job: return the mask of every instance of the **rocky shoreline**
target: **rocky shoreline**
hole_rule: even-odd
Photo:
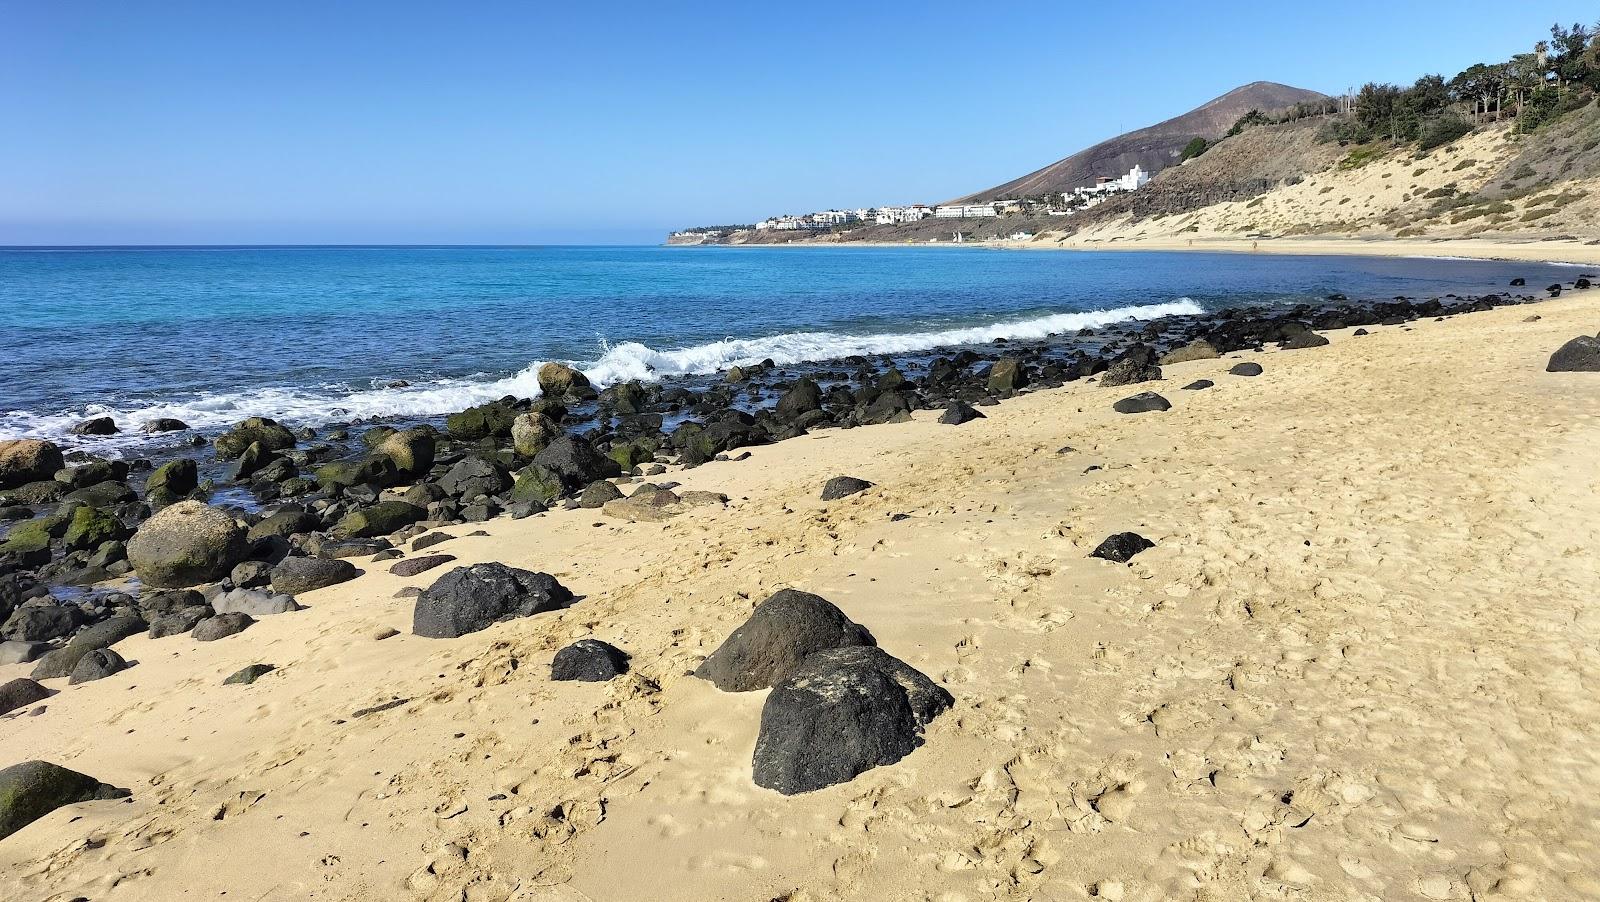
[[[674,483],[644,481],[812,431],[905,421],[914,410],[944,409],[943,422],[957,424],[983,416],[978,409],[1015,395],[1091,378],[1110,388],[1159,380],[1163,365],[1264,347],[1305,348],[1327,343],[1318,330],[1396,324],[1532,302],[1530,293],[1353,303],[1338,295],[1319,305],[1238,307],[1200,315],[1127,322],[1047,339],[870,359],[859,357],[808,366],[738,366],[696,390],[682,382],[622,383],[597,391],[577,369],[550,363],[539,374],[541,398],[506,398],[448,416],[441,423],[336,426],[321,433],[254,417],[215,437],[199,457],[123,461],[30,439],[0,443],[0,517],[10,524],[0,547],[0,663],[26,662],[71,649],[104,648],[128,631],[185,632],[206,618],[231,613],[254,616],[293,604],[293,594],[352,578],[359,572],[342,559],[361,556],[402,557],[399,546],[439,526],[533,516],[554,506],[594,508],[619,519],[658,520],[720,499],[707,493],[676,494]],[[114,434],[121,425],[102,417],[80,424],[81,436]],[[1546,293],[1586,289],[1590,281],[1582,277]],[[181,422],[145,423],[145,431],[177,431]],[[194,588],[179,604],[170,590]]]
[[[696,887],[694,848],[729,849],[727,813],[830,824],[854,847],[857,811],[895,832],[880,869],[910,883],[1020,859],[1022,879],[1127,877],[1100,855],[1137,844],[1141,863],[1183,837],[1184,820],[1164,818],[1158,839],[1107,827],[1153,824],[1140,810],[1188,804],[1241,817],[1253,800],[1316,805],[1296,774],[1329,765],[1372,783],[1356,752],[1286,740],[1299,725],[1380,755],[1362,729],[1330,733],[1320,705],[1348,720],[1391,681],[1317,682],[1324,666],[1393,668],[1390,645],[1463,628],[1473,650],[1492,640],[1476,618],[1516,610],[1491,581],[1475,617],[1410,578],[1448,565],[1493,581],[1480,561],[1414,553],[1409,542],[1493,542],[1526,478],[1511,472],[1526,443],[1572,444],[1527,424],[1542,411],[1581,409],[1588,383],[1530,371],[1600,370],[1600,350],[1582,300],[1534,307],[1516,295],[1257,308],[1142,322],[1042,340],[796,367],[756,367],[706,383],[594,387],[560,366],[545,372],[546,397],[485,405],[433,423],[351,424],[309,436],[288,425],[248,420],[209,443],[204,460],[96,461],[37,442],[6,443],[0,461],[19,490],[47,495],[7,538],[5,668],[0,713],[18,753],[0,764],[0,839],[31,861],[75,839],[77,873],[161,866],[147,886],[254,887],[250,874],[202,875],[144,840],[176,832],[213,852],[262,836],[312,884],[339,855],[360,865],[336,876],[344,899],[400,888],[439,900],[494,869],[552,882],[620,844],[682,861],[679,888]],[[1071,839],[1078,861],[1042,857],[1035,839],[1007,852],[974,847],[964,831],[1022,805],[1006,774],[1053,799],[1026,809],[1092,829]],[[778,861],[786,840],[743,829],[734,847]],[[803,885],[815,849],[791,850],[781,880]],[[942,830],[927,856],[893,851],[925,830]],[[1283,751],[1254,763],[1237,730]],[[66,890],[73,872],[14,878]],[[1418,525],[1465,518],[1477,526],[1453,533]],[[1426,667],[1396,690],[1433,687]],[[1566,584],[1545,575],[1527,581],[1541,593]],[[1470,493],[1498,478],[1492,503]]]

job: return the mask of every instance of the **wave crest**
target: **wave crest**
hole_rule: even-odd
[[[198,429],[226,426],[248,416],[269,416],[296,425],[317,425],[356,418],[439,416],[510,395],[529,398],[539,395],[536,373],[545,361],[537,361],[508,377],[443,379],[409,386],[352,390],[275,387],[212,394],[197,398],[142,405],[89,404],[81,409],[50,414],[22,411],[0,414],[0,435],[61,439],[75,422],[90,416],[112,416],[123,430],[136,430],[142,422],[163,416],[179,419]],[[757,338],[729,339],[662,352],[634,341],[608,348],[599,359],[579,368],[599,388],[629,380],[651,381],[670,376],[706,375],[770,359],[780,365],[821,362],[857,355],[906,354],[950,346],[983,344],[999,339],[1034,339],[1129,320],[1204,313],[1204,308],[1187,297],[1172,302],[1042,316],[1028,319],[932,331],[851,335],[829,332],[798,332]],[[152,438],[133,431],[94,441],[94,447],[109,449],[148,442]]]

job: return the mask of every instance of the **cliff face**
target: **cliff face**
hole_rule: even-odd
[[[1301,102],[1315,102],[1329,99],[1320,93],[1270,82],[1255,82],[1236,89],[1172,119],[1104,141],[1013,181],[959,199],[956,203],[1057,193],[1093,183],[1098,176],[1118,176],[1139,165],[1154,174],[1176,164],[1183,147],[1198,136],[1214,141],[1223,135],[1239,118],[1254,109],[1269,112],[1285,109]]]

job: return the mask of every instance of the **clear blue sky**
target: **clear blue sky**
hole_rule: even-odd
[[[1589,2],[1466,0],[1292,4],[1253,2],[1095,4],[1093,15],[1072,4],[804,2],[708,3],[291,2],[0,0],[0,244],[129,243],[519,243],[656,242],[669,227],[753,219],[832,206],[936,201],[1007,180],[1111,135],[1177,114],[1245,82],[1264,78],[1333,93],[1368,80],[1410,81],[1428,71],[1446,74],[1530,48],[1554,22],[1593,21],[1600,8]]]

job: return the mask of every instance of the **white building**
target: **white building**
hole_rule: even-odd
[[[1075,195],[1078,199],[1089,198],[1097,198],[1114,194],[1138,190],[1150,181],[1151,175],[1137,164],[1126,174],[1118,178],[1100,177],[1095,185],[1079,187],[1063,196],[1070,205],[1074,200]]]
[[[806,217],[781,216],[767,219],[757,223],[755,228],[759,231],[771,230],[778,231],[811,230],[826,228],[826,226],[817,223]]]
[[[1150,181],[1151,175],[1140,166],[1136,164],[1130,171],[1119,180],[1120,187],[1124,191],[1133,191],[1142,187]]]
[[[915,205],[896,207],[888,206],[876,208],[874,222],[881,225],[896,224],[920,221],[933,215],[933,210],[925,205],[915,204]]]
[[[965,204],[943,205],[935,208],[934,215],[938,218],[980,218],[995,217],[999,215],[994,203],[981,203],[979,204]]]

